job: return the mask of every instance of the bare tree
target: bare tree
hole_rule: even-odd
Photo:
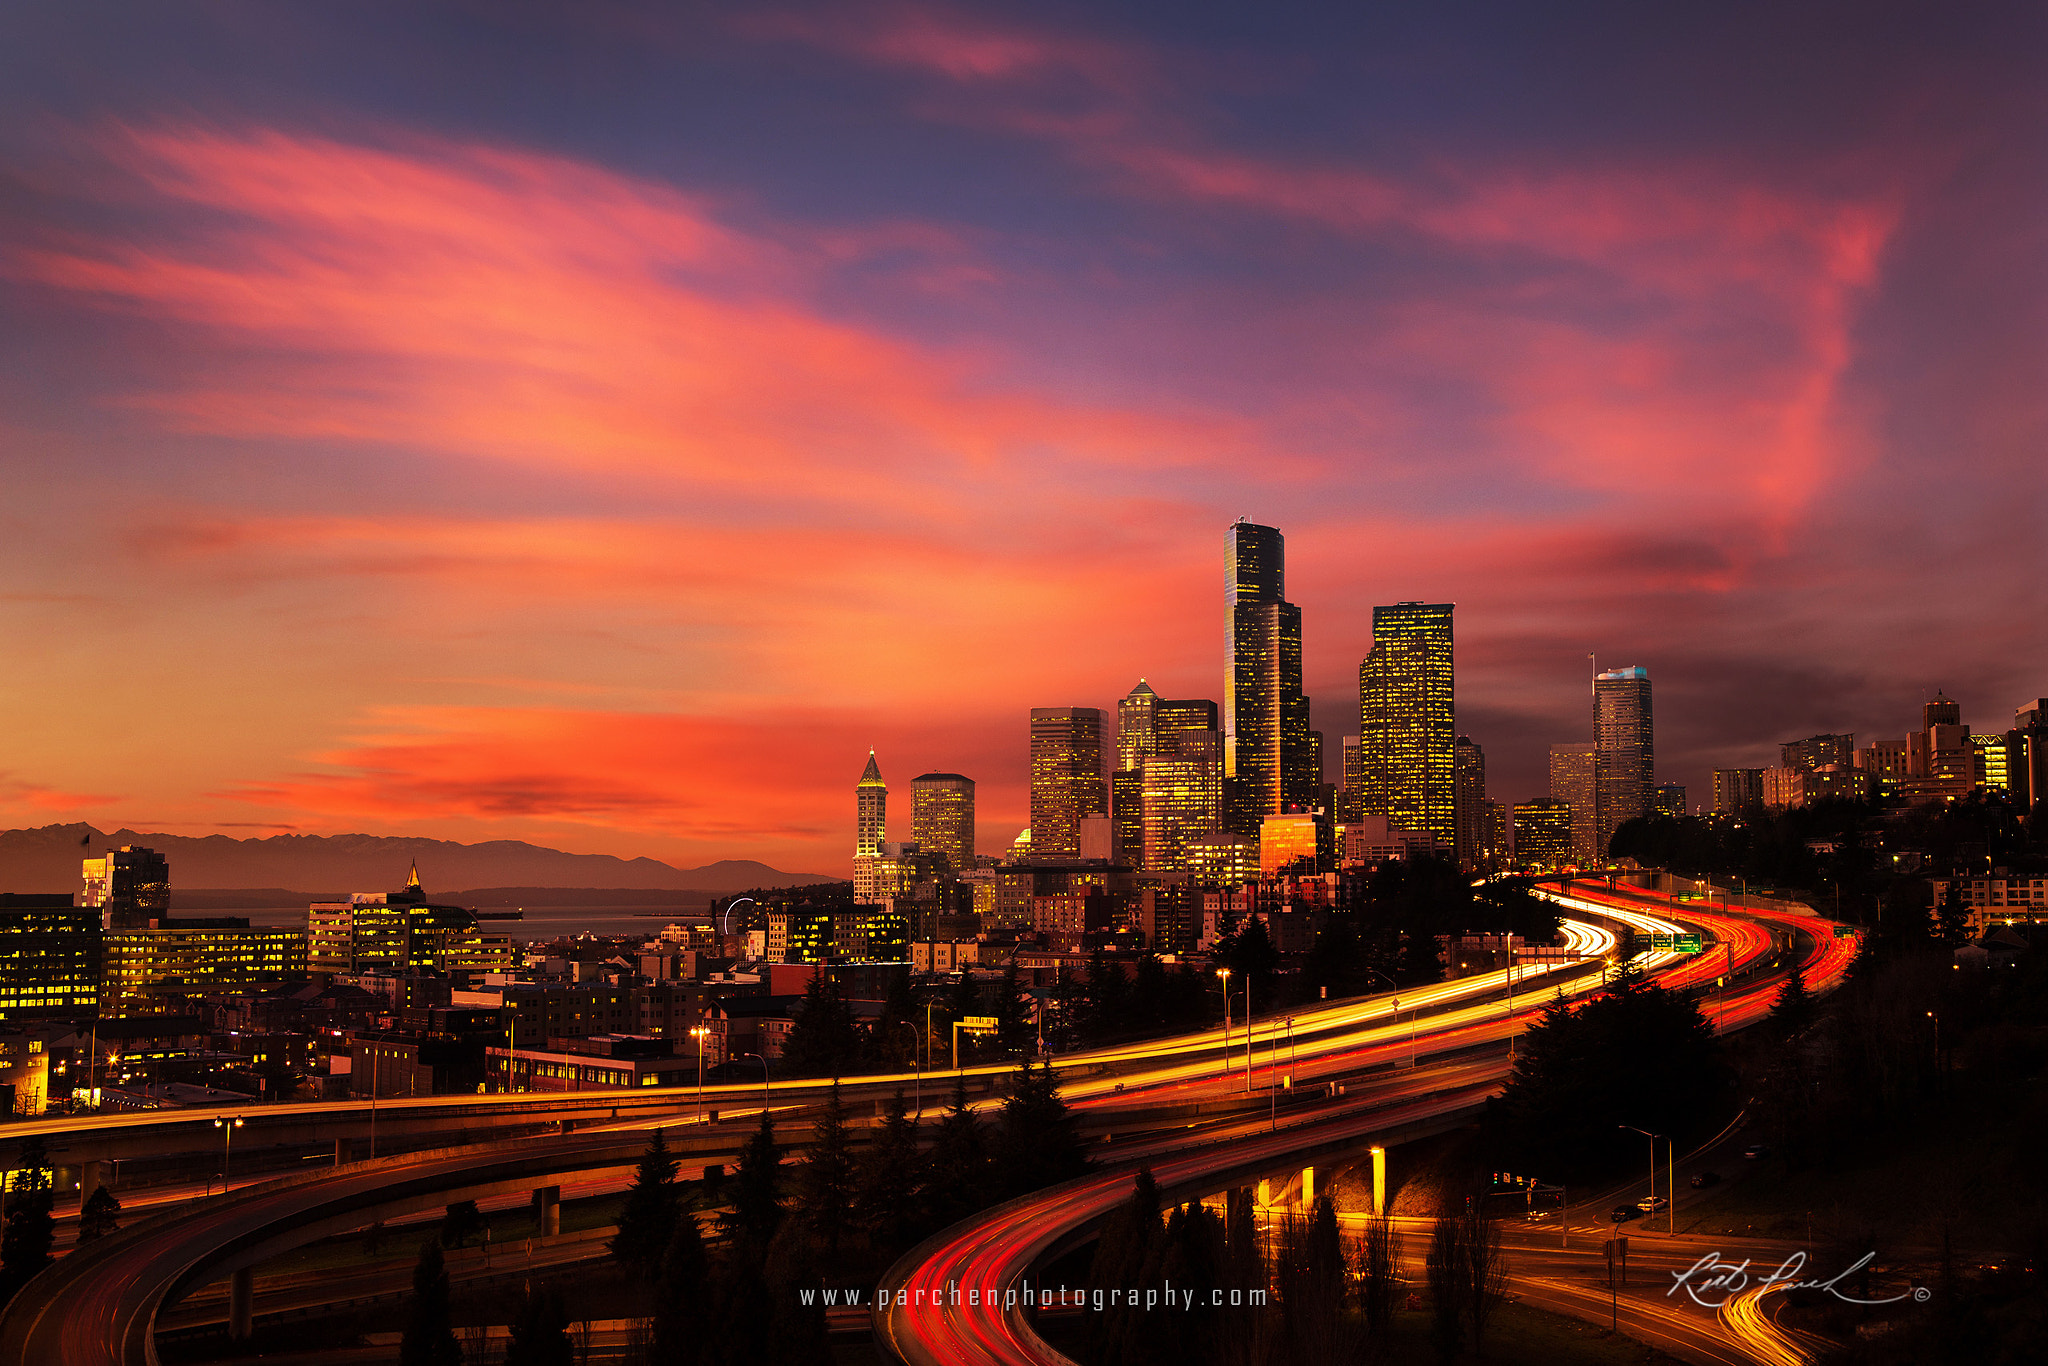
[[[1358,1257],[1361,1305],[1367,1330],[1372,1337],[1382,1340],[1390,1331],[1396,1302],[1399,1253],[1399,1235],[1390,1219],[1383,1214],[1377,1214],[1367,1222]]]
[[[1484,1216],[1479,1201],[1474,1200],[1467,1209],[1460,1238],[1466,1266],[1464,1289],[1466,1314],[1471,1322],[1474,1352],[1482,1350],[1485,1329],[1488,1321],[1504,1297],[1506,1267],[1502,1252],[1498,1221]]]
[[[1440,1215],[1433,1224],[1431,1242],[1426,1262],[1426,1273],[1432,1301],[1432,1338],[1441,1359],[1447,1363],[1456,1358],[1462,1345],[1468,1295],[1470,1264],[1464,1246],[1465,1222],[1456,1215]]]

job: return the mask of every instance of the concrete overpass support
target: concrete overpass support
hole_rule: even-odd
[[[252,1336],[253,1326],[254,1277],[252,1268],[245,1267],[232,1272],[229,1301],[229,1334],[232,1339],[245,1340]]]
[[[81,1208],[101,1186],[102,1163],[98,1161],[88,1161],[81,1164],[79,1184]]]
[[[1371,1148],[1372,1166],[1372,1208],[1375,1215],[1383,1216],[1388,1213],[1386,1195],[1386,1148],[1376,1145]]]
[[[1300,1205],[1305,1208],[1311,1207],[1315,1199],[1315,1169],[1312,1165],[1302,1168],[1300,1179]]]
[[[352,1144],[350,1139],[345,1137],[339,1137],[334,1140],[334,1166],[348,1165],[352,1160]]]
[[[545,1238],[560,1236],[560,1186],[550,1186],[538,1189],[535,1193],[540,1237]]]

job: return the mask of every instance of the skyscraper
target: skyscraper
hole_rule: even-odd
[[[169,876],[166,856],[146,847],[124,846],[101,857],[83,859],[84,889],[80,904],[100,910],[104,928],[148,927],[169,914]]]
[[[1762,803],[1762,769],[1717,769],[1712,772],[1713,810],[1716,814],[1739,815]]]
[[[886,808],[887,788],[880,774],[874,751],[871,750],[869,760],[856,786],[857,810],[857,837],[856,858],[871,858],[880,856],[882,842],[886,839]]]
[[[1576,840],[1576,814],[1565,803],[1552,798],[1536,798],[1513,807],[1514,860],[1518,866],[1550,871],[1561,869],[1568,864],[1580,862],[1573,847]]]
[[[927,773],[912,779],[912,834],[921,851],[944,854],[955,874],[971,868],[975,865],[975,782],[961,775],[949,773]]]
[[[1595,746],[1585,743],[1553,744],[1550,748],[1550,800],[1569,806],[1571,861],[1585,867],[1595,862],[1594,848],[1597,834],[1595,773]],[[1520,805],[1516,809],[1516,850],[1518,861],[1523,861],[1520,830],[1521,810]]]
[[[1482,748],[1468,737],[1460,736],[1455,740],[1454,763],[1456,811],[1456,857],[1461,867],[1470,869],[1479,867],[1486,842],[1486,791],[1485,758]]]
[[[1362,815],[1385,815],[1396,827],[1429,831],[1447,848],[1457,844],[1455,729],[1452,604],[1402,603],[1374,608],[1373,645],[1360,667]]]
[[[1594,854],[1597,861],[1605,861],[1613,832],[1624,822],[1653,812],[1655,791],[1651,686],[1647,669],[1633,666],[1599,673],[1594,680],[1594,718],[1597,824]]]
[[[1341,781],[1336,803],[1336,821],[1347,825],[1356,824],[1362,816],[1363,776],[1363,750],[1359,736],[1345,736],[1342,740]]]
[[[1079,858],[1081,851],[1081,818],[1109,815],[1108,791],[1103,764],[1107,715],[1097,707],[1033,708],[1030,715],[1031,792],[1031,851],[1034,858]]]
[[[1184,870],[1187,842],[1216,835],[1222,818],[1223,756],[1216,703],[1200,699],[1161,699],[1143,680],[1119,703],[1118,769],[1112,778],[1112,803],[1117,861],[1147,872],[1170,873]]]
[[[1302,691],[1302,636],[1300,610],[1284,599],[1284,538],[1276,529],[1241,521],[1230,528],[1227,591],[1230,618],[1226,665],[1223,725],[1224,761],[1230,824],[1236,833],[1256,836],[1265,815],[1280,813],[1287,805],[1314,805],[1322,782],[1318,752],[1310,738],[1309,703]]]

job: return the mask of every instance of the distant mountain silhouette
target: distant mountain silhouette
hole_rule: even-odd
[[[320,896],[403,887],[409,866],[416,863],[429,894],[467,888],[607,888],[725,893],[766,886],[793,886],[841,880],[820,875],[784,872],[753,860],[722,860],[697,869],[682,869],[654,859],[574,854],[510,840],[469,844],[413,837],[280,835],[242,840],[221,835],[194,837],[120,830],[105,833],[82,822],[0,832],[0,892],[62,892],[79,890],[87,835],[93,856],[127,843],[152,847],[168,857],[173,889],[305,889]]]

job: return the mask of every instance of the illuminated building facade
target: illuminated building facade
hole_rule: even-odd
[[[1845,734],[1824,734],[1781,744],[1781,767],[1813,770],[1832,764],[1845,769],[1853,766],[1855,749],[1853,733]]]
[[[1757,768],[1747,769],[1718,769],[1713,771],[1713,810],[1716,814],[1739,815],[1763,802],[1762,782],[1764,770]]]
[[[1594,854],[1597,861],[1605,862],[1613,832],[1624,822],[1650,813],[1655,789],[1652,693],[1648,670],[1637,665],[1599,673],[1594,680],[1594,709],[1596,834]]]
[[[1486,801],[1485,756],[1480,746],[1467,737],[1458,736],[1455,743],[1454,759],[1456,830],[1455,855],[1461,867],[1469,870],[1482,866],[1485,841]]]
[[[1514,857],[1518,866],[1546,871],[1556,871],[1579,862],[1576,856],[1577,834],[1573,809],[1568,803],[1552,798],[1537,798],[1513,807]]]
[[[1262,823],[1259,845],[1259,870],[1262,877],[1268,877],[1306,861],[1305,871],[1317,872],[1319,856],[1319,821],[1310,813],[1283,813],[1267,816]]]
[[[305,944],[306,969],[317,974],[351,974],[374,971],[423,971],[447,974],[462,971],[504,971],[514,964],[510,936],[484,935],[474,913],[466,908],[429,903],[414,866],[403,890],[387,893],[357,893],[345,900],[312,903],[309,907]]]
[[[187,919],[156,927],[103,931],[100,1005],[103,1016],[174,1013],[184,1008],[184,999],[205,994],[239,994],[261,985],[304,979],[307,969],[307,941],[300,931],[286,927],[252,927],[242,919]]]
[[[1281,813],[1288,805],[1315,806],[1322,783],[1318,745],[1311,737],[1309,701],[1302,692],[1302,628],[1299,608],[1284,599],[1284,537],[1275,529],[1241,521],[1230,528],[1227,569],[1229,624],[1222,723],[1228,825],[1239,834],[1255,837],[1265,816]]]
[[[975,862],[975,782],[961,775],[948,773],[926,773],[912,780],[912,838],[921,851],[944,855],[955,874],[974,868]]]
[[[1683,785],[1666,784],[1657,786],[1654,791],[1653,810],[1659,815],[1674,818],[1684,817],[1687,813],[1687,791]]]
[[[1202,699],[1161,699],[1143,680],[1118,705],[1117,770],[1112,778],[1112,823],[1115,861],[1153,874],[1183,871],[1187,841],[1211,837],[1219,831],[1223,816],[1223,751],[1217,704]]]
[[[1260,869],[1260,842],[1227,831],[1210,838],[1189,841],[1183,851],[1187,874],[1194,885],[1211,888],[1235,888],[1257,880]]]
[[[1082,818],[1109,816],[1108,786],[1104,774],[1104,744],[1107,737],[1107,715],[1097,707],[1033,708],[1030,714],[1031,806],[1031,855],[1033,859],[1081,857]]]
[[[1397,827],[1430,831],[1447,849],[1457,842],[1453,605],[1406,602],[1374,608],[1373,645],[1360,667],[1361,737],[1363,780],[1361,815],[1384,815]]]
[[[1596,862],[1595,847],[1597,835],[1595,816],[1595,746],[1586,743],[1552,744],[1549,757],[1550,801],[1567,805],[1570,811],[1572,834],[1570,862],[1589,867]],[[1519,805],[1517,811],[1517,851],[1520,855]]]
[[[70,894],[0,894],[0,1021],[10,1022],[49,1018],[89,1017],[96,1012],[101,974],[102,911],[74,905]]]
[[[1360,736],[1344,736],[1342,740],[1342,749],[1340,775],[1341,779],[1335,803],[1335,818],[1340,823],[1349,825],[1358,821],[1363,814],[1364,752]]]
[[[856,786],[857,820],[856,858],[877,857],[886,836],[886,810],[887,788],[880,774],[875,754],[871,749],[868,762]]]
[[[166,856],[146,847],[124,846],[101,857],[83,860],[84,891],[82,905],[99,910],[104,928],[143,928],[164,918],[169,912],[169,874]]]

